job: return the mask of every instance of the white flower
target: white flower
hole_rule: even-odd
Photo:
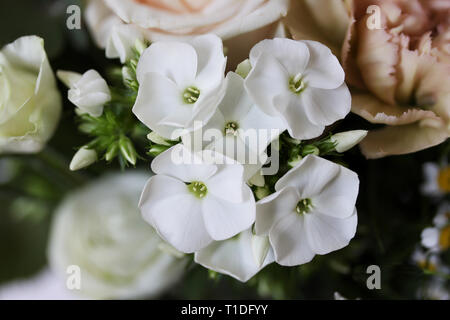
[[[432,252],[424,252],[423,248],[417,247],[414,251],[412,255],[412,260],[419,268],[433,272],[439,271],[443,270],[443,266],[441,261],[438,255],[437,255]]]
[[[106,45],[105,51],[106,57],[111,59],[118,58],[120,59],[121,63],[125,63],[129,59],[132,57],[133,52],[133,48],[134,48],[145,40],[143,36],[141,31],[133,25],[120,24],[112,26]]]
[[[336,143],[336,147],[335,148],[337,152],[341,153],[346,151],[352,148],[360,142],[366,137],[368,131],[364,130],[351,130],[353,131],[349,131],[337,133],[331,136],[330,139],[332,142]]]
[[[96,151],[92,149],[88,149],[88,148],[84,146],[77,151],[73,157],[69,166],[70,170],[73,171],[79,170],[88,166],[97,161],[97,155]]]
[[[233,72],[228,72],[225,83],[226,92],[215,113],[207,124],[201,128],[204,136],[213,135],[210,137],[202,137],[209,141],[199,141],[205,144],[205,148],[211,150],[221,153],[235,160],[244,165],[245,172],[244,177],[246,181],[252,177],[263,165],[267,157],[265,151],[269,143],[273,140],[277,138],[286,127],[283,121],[279,118],[270,116],[261,111],[259,108],[248,95],[243,85],[244,81],[242,77]],[[196,139],[196,134],[192,133],[192,139]],[[182,141],[186,143],[186,138]]]
[[[437,214],[433,220],[434,227],[430,227],[423,230],[421,236],[421,242],[423,246],[434,251],[444,251],[450,248],[450,203],[444,202],[440,207]]]
[[[213,114],[223,95],[223,83],[226,60],[223,54],[222,41],[215,35],[205,35],[194,38],[190,43],[178,42],[156,42],[144,51],[139,61],[137,69],[137,79],[140,85],[136,102],[133,108],[134,114],[153,131],[166,138],[173,139],[177,138],[174,134],[180,129],[193,130],[194,121],[202,121],[206,123]]]
[[[325,254],[345,247],[355,235],[357,224],[357,217],[355,204],[358,192],[359,182],[357,175],[352,171],[327,160],[309,154],[301,162],[278,181],[275,186],[275,193],[257,202],[256,233],[260,235],[268,234],[275,255],[275,259],[279,264],[289,266],[303,264],[311,261],[316,254]]]
[[[153,226],[164,239],[178,250],[187,253],[195,252],[205,247],[214,240],[218,241],[230,238],[250,227],[255,219],[255,201],[250,188],[243,181],[243,166],[210,151],[192,154],[184,145],[178,144],[155,158],[152,163],[152,171],[156,173],[147,183],[143,191],[139,205],[144,219]],[[219,159],[223,160],[221,165]]]
[[[77,300],[81,298],[66,287],[66,279],[57,277],[50,269],[46,268],[38,273],[38,274],[32,277],[19,280],[9,283],[0,287],[0,300]]]
[[[245,85],[250,95],[265,112],[273,116],[280,116],[286,121],[290,135],[298,139],[309,139],[317,137],[323,132],[325,127],[343,118],[350,112],[351,102],[350,93],[344,81],[345,74],[336,57],[331,53],[330,49],[315,41],[296,41],[288,39],[261,40],[250,52],[250,60],[252,68],[245,81]]]
[[[425,285],[423,292],[420,293],[419,298],[422,299],[424,298],[428,300],[450,300],[450,293],[447,287],[446,286],[446,281],[443,280],[438,278],[434,278],[429,283]]]
[[[441,165],[436,163],[428,162],[423,165],[425,181],[421,188],[422,192],[426,195],[435,196],[441,196],[450,193],[450,167],[446,162]]]
[[[0,52],[0,153],[34,153],[40,151],[53,134],[59,121],[62,103],[60,94],[57,88],[53,72],[50,66],[45,52],[43,39],[35,36],[27,36],[18,39],[12,43],[5,46]]]
[[[195,253],[195,262],[211,270],[228,275],[242,282],[246,282],[266,266],[274,261],[273,252],[271,248],[267,237],[256,236],[252,234],[251,227],[236,236],[227,240],[214,242],[205,248]]]
[[[68,98],[74,105],[78,107],[81,113],[86,113],[94,117],[98,117],[102,115],[104,105],[111,100],[111,93],[106,82],[96,70],[89,70],[82,75],[74,72],[58,70],[57,74],[58,78],[69,88],[68,94]]]
[[[138,207],[139,195],[148,177],[145,173],[128,173],[105,177],[68,196],[57,210],[52,226],[48,251],[51,269],[59,277],[67,280],[67,267],[73,265],[79,266],[81,273],[81,290],[73,290],[82,297],[98,299],[110,298],[114,299],[148,297],[158,295],[180,278],[187,262],[159,250],[162,241],[151,227],[142,220]]]

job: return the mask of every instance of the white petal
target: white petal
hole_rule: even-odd
[[[338,218],[345,218],[352,215],[358,194],[359,186],[359,180],[356,173],[344,167],[336,165],[339,169],[339,173],[323,188],[319,194],[311,197],[313,205],[318,211],[326,215]]]
[[[252,250],[253,256],[257,265],[258,266],[262,266],[266,260],[268,254],[270,249],[271,249],[269,240],[268,236],[263,236],[253,235],[252,233],[251,240]]]
[[[152,44],[149,48],[145,50],[140,59],[137,68],[137,78],[140,85],[144,80],[145,75],[150,72],[156,72],[163,76],[168,78],[179,86],[182,90],[194,84],[197,68],[197,56],[196,52],[192,46],[186,43],[180,42],[157,42]]]
[[[279,113],[277,115],[282,117],[286,123],[289,134],[293,137],[300,140],[304,140],[316,138],[322,134],[326,126],[315,124],[309,119],[304,106],[300,97],[290,92],[289,93],[277,96],[274,100],[275,105],[280,109]]]
[[[173,177],[185,182],[199,181],[205,183],[211,176],[215,174],[218,168],[213,164],[207,164],[196,154],[190,152],[185,146],[178,144],[158,155],[152,162],[151,165],[152,171],[158,174],[162,174]]]
[[[273,56],[282,64],[291,76],[295,76],[299,73],[303,74],[307,66],[310,59],[309,49],[304,42],[281,38],[274,38],[276,39],[264,40],[255,45],[250,52],[250,61],[253,67],[255,66],[260,58],[267,53]]]
[[[353,213],[350,217],[342,219],[329,216],[321,213],[317,211],[313,211],[304,215],[304,220],[305,230],[310,248],[317,254],[323,255],[342,248],[346,246],[355,235],[357,226],[357,214],[355,209]]]
[[[147,73],[141,80],[140,87],[137,98],[132,110],[136,117],[149,128],[165,138],[169,139],[173,138],[172,134],[176,128],[169,126],[160,124],[160,122],[168,116],[176,113],[181,110],[181,111],[186,110],[187,106],[182,105],[181,94],[174,82],[158,73],[153,72],[151,73]],[[185,119],[186,121],[190,119]]]
[[[302,41],[307,45],[310,55],[310,59],[305,74],[305,81],[311,86],[315,88],[330,89],[334,89],[340,87],[344,82],[345,74],[336,56],[334,56],[329,48],[319,42],[306,40],[307,41]]]
[[[345,83],[336,89],[326,90],[327,89],[307,88],[300,94],[301,104],[305,108],[308,119],[313,123],[320,126],[326,126],[344,118],[351,111],[351,98],[350,91]]]
[[[215,174],[205,181],[208,189],[208,194],[214,195],[216,197],[223,200],[234,203],[241,203],[244,199],[243,189],[244,185],[244,178],[243,180],[244,169],[242,165],[236,163],[236,164],[217,165],[217,170]]]
[[[58,70],[56,74],[59,80],[63,82],[68,88],[72,88],[75,84],[77,82],[81,79],[82,75],[82,74],[75,72],[70,71]]]
[[[212,240],[207,231],[202,217],[201,208],[201,201],[188,192],[186,185],[182,182],[173,178],[160,175],[156,175],[150,179],[144,189],[140,202],[140,208],[144,219],[152,225],[158,232],[162,238],[178,250],[182,252],[189,253],[199,250],[209,244]]]
[[[198,60],[197,65],[197,72],[196,81],[203,90],[206,90],[218,87],[224,78],[224,74],[226,63],[226,58],[224,57],[222,41],[220,38],[213,34],[207,34],[193,38],[190,42],[196,51]]]
[[[224,118],[227,122],[234,121],[239,122],[246,116],[253,104],[253,101],[247,93],[244,87],[244,79],[240,76],[233,72],[229,72],[226,77],[225,82],[226,88],[226,92],[224,97],[220,103],[218,107]]]
[[[297,204],[300,199],[298,194],[293,187],[287,187],[257,202],[257,207],[255,229],[257,235],[267,234],[276,223],[285,216],[293,212]]]
[[[277,116],[276,107],[284,109],[286,106],[278,106],[274,100],[277,96],[290,93],[288,86],[289,82],[289,75],[287,70],[273,57],[267,53],[263,53],[258,59],[256,63],[245,80],[244,84],[247,91],[251,97],[264,112],[272,116]]]
[[[281,265],[288,266],[293,266],[303,264],[311,261],[315,254],[312,250],[307,239],[304,217],[292,212],[279,220],[270,231],[269,237],[274,253],[276,262]]]
[[[112,27],[111,32],[108,39],[106,43],[106,47],[105,51],[106,57],[112,59],[119,58],[122,64],[132,57],[132,48],[134,47],[137,40],[143,40],[143,35],[139,28],[133,25],[124,24],[120,24]]]
[[[242,203],[234,203],[226,201],[209,194],[202,200],[202,210],[206,228],[213,239],[217,241],[228,239],[248,228],[255,222],[255,201],[250,188],[246,185],[243,186],[244,200]]]
[[[199,251],[195,255],[195,262],[200,264],[207,268],[230,276],[242,282],[246,282],[267,265],[274,261],[272,249],[267,253],[265,259],[261,265],[256,264],[253,255],[251,243],[252,239],[251,229],[248,229],[239,234],[236,238],[229,239],[224,241],[214,242],[207,247]]]
[[[288,186],[294,187],[298,192],[301,199],[311,197],[320,194],[324,188],[337,176],[340,171],[340,166],[332,162],[313,155],[308,155],[302,159],[298,165],[289,171],[276,183],[275,188],[276,190],[280,190]]]

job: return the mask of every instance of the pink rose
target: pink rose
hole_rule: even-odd
[[[289,0],[89,0],[86,12],[87,22],[94,37],[100,47],[104,47],[112,26],[123,23],[135,26],[141,30],[149,41],[186,38],[205,33],[213,33],[226,40],[225,45],[228,49],[228,58],[231,64],[235,65],[246,58],[251,47],[260,40],[274,36],[279,20],[287,13]]]

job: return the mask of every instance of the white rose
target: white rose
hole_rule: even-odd
[[[289,5],[289,0],[203,0],[199,1],[163,0],[89,0],[86,12],[86,20],[98,45],[104,48],[112,25],[124,23],[135,25],[142,29],[147,39],[151,41],[186,38],[202,34],[213,33],[225,40],[230,39],[225,45],[231,50],[228,54],[233,65],[245,59],[251,47],[260,40],[274,36],[280,18],[286,15]]]
[[[10,152],[19,153],[30,153],[39,152],[52,135],[58,123],[61,111],[61,96],[56,86],[56,82],[45,52],[43,39],[35,36],[27,36],[18,39],[12,43],[5,46],[0,52],[0,153]]]
[[[180,259],[160,249],[162,241],[150,226],[142,220],[138,208],[139,195],[148,177],[141,173],[128,173],[106,177],[68,196],[57,211],[52,227],[49,245],[49,261],[54,273],[58,276],[67,278],[66,270],[69,265],[79,266],[81,271],[81,291],[73,290],[83,297],[99,299],[109,298],[113,299],[147,297],[155,296],[179,279],[185,267],[186,259]]]

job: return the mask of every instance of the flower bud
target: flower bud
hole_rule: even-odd
[[[120,140],[119,141],[119,148],[122,155],[130,164],[135,165],[136,163],[137,157],[136,152],[132,143],[126,136],[121,136]]]
[[[312,145],[306,145],[302,150],[302,155],[305,156],[310,154],[315,155],[319,155],[320,153],[320,151],[316,146]]]
[[[147,138],[152,142],[159,145],[167,146],[171,146],[171,144],[166,139],[159,135],[157,133],[153,131],[147,135]]]
[[[245,79],[249,73],[252,67],[248,58],[239,64],[236,69],[236,73]]]
[[[341,153],[346,151],[350,149],[356,145],[360,142],[365,138],[367,134],[367,130],[352,130],[354,131],[350,131],[338,133],[331,136],[330,140],[336,144],[335,148],[337,152]]]
[[[97,154],[95,150],[91,149],[89,149],[85,146],[84,146],[78,150],[73,157],[69,166],[71,171],[75,171],[86,167],[97,161]]]
[[[109,162],[117,156],[118,151],[119,147],[117,141],[109,146],[105,155],[105,159],[108,163]]]

